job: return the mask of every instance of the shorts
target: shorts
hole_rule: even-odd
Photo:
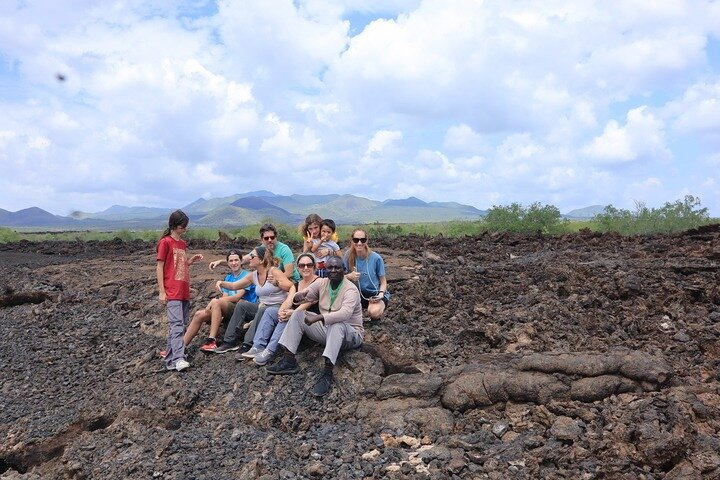
[[[369,300],[366,300],[369,298],[375,295],[371,292],[363,292],[361,296],[361,302],[362,308],[367,309],[369,304]],[[386,292],[382,298],[382,300],[384,304],[386,309],[387,309],[389,302],[388,296]]]

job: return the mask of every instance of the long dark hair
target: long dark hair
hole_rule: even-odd
[[[182,210],[178,209],[170,214],[168,222],[168,226],[163,233],[162,238],[169,236],[171,233],[171,231],[180,226],[185,227],[189,224],[189,218]]]

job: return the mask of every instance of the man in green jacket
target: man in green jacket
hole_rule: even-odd
[[[329,392],[333,379],[333,368],[341,350],[359,348],[362,344],[364,333],[360,295],[354,283],[344,279],[343,261],[338,257],[331,257],[325,264],[327,278],[318,279],[305,290],[296,294],[293,299],[294,304],[318,303],[320,314],[316,314],[302,310],[296,310],[292,315],[279,341],[284,353],[277,364],[267,367],[269,374],[283,375],[296,374],[299,370],[295,355],[303,335],[325,346],[323,353],[325,365],[312,390],[314,395],[323,396]]]

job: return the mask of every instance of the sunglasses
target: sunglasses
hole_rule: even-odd
[[[298,263],[298,268],[313,268],[314,266],[314,264],[312,263]]]
[[[274,240],[277,237],[274,235],[270,235],[268,236],[262,236],[263,240],[268,241]]]
[[[248,254],[250,259],[252,259],[258,257],[258,255],[252,252]]]
[[[363,243],[363,244],[367,242],[367,237],[353,237],[352,240],[353,243]]]

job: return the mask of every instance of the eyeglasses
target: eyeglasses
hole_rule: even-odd
[[[314,266],[314,264],[312,263],[298,263],[298,268],[313,268]]]
[[[267,236],[262,236],[263,240],[268,241],[274,240],[277,237],[274,235],[269,235]]]
[[[367,237],[353,237],[352,240],[353,243],[363,243],[363,244],[367,242]]]

